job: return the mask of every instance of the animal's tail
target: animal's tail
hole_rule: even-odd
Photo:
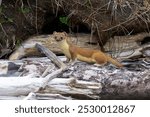
[[[107,56],[108,62],[109,62],[120,68],[124,66],[116,60],[112,58],[109,56]]]

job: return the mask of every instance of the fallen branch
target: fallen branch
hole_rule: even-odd
[[[57,69],[59,70],[55,71],[47,76],[42,80],[42,85],[36,90],[34,91],[37,92],[40,90],[44,89],[47,84],[53,79],[57,77],[60,73],[63,73],[61,72],[65,69]]]
[[[48,77],[45,77],[43,81],[42,82],[41,88],[40,86],[37,90],[34,91],[36,92],[42,89],[42,88],[46,88],[45,87],[48,83],[49,82],[54,78],[58,76],[62,71],[66,69],[66,65],[52,52],[50,50],[39,44],[36,44],[36,48],[46,55],[48,58],[60,68],[59,70],[55,71],[47,76]],[[49,65],[48,67],[45,71],[42,76],[46,76],[46,75],[50,68]]]
[[[54,53],[47,48],[39,44],[36,44],[36,48],[42,53],[43,53],[54,63],[60,68],[65,68],[66,66]]]

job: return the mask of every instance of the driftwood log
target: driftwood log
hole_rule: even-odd
[[[9,61],[1,61],[0,67],[3,71],[3,74],[1,74],[0,89],[0,98],[3,99],[18,99],[77,99],[149,99],[150,95],[150,75],[149,71],[150,67],[149,59],[124,61],[123,63],[125,67],[121,69],[117,69],[111,65],[104,66],[102,67],[89,64],[82,62],[77,62],[72,66],[68,66],[64,68],[56,67],[53,63],[58,60],[53,61],[53,59],[50,60],[46,58],[26,58],[28,59],[18,60],[15,62]],[[40,45],[35,47],[41,48],[43,53],[47,52],[47,56],[52,55],[44,47]],[[3,77],[8,75],[11,76],[15,76],[19,73],[18,77],[8,78],[10,77]],[[46,69],[46,76],[42,77],[42,76]],[[48,66],[52,66],[51,69],[47,70]],[[13,70],[13,72],[8,72],[9,69]],[[60,59],[64,61],[64,57]]]
[[[73,66],[69,67],[66,71],[57,71],[58,68],[53,68],[45,78],[41,77],[43,72],[40,71],[43,68],[47,69],[48,65],[45,68],[44,65],[48,60],[50,64],[49,59],[45,58],[37,59],[33,58],[33,59],[20,60],[20,63],[24,61],[28,61],[28,64],[24,63],[20,64],[22,67],[22,76],[14,77],[1,77],[6,74],[1,75],[0,82],[0,99],[16,99],[30,99],[57,99],[57,94],[59,99],[149,99],[150,91],[150,77],[149,68],[145,68],[141,63],[133,62],[128,63],[128,65],[131,65],[130,69],[126,68],[122,69],[117,69],[113,66],[109,65],[110,66],[99,67],[82,62],[78,62]],[[8,75],[12,76],[18,74],[19,70]],[[31,67],[35,66],[36,70],[34,68],[31,73]],[[41,69],[39,69],[40,65],[43,66]],[[9,64],[10,61],[4,61]],[[150,66],[150,64],[144,66]],[[1,69],[5,68],[3,66]],[[55,77],[51,77],[55,75]],[[48,79],[48,83],[46,79]],[[36,64],[39,63],[41,64]],[[40,96],[41,93],[41,98]]]

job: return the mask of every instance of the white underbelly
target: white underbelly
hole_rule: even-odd
[[[61,44],[59,44],[62,51],[65,55],[66,57],[71,58],[71,55],[69,50],[69,46],[66,42],[65,40],[61,42],[59,43]]]
[[[64,49],[62,50],[66,57],[71,58],[71,55],[69,49]]]

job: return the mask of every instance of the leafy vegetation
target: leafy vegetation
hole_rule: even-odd
[[[63,17],[59,17],[59,20],[61,23],[66,25],[69,26],[70,24],[69,18],[67,17],[61,16]]]

